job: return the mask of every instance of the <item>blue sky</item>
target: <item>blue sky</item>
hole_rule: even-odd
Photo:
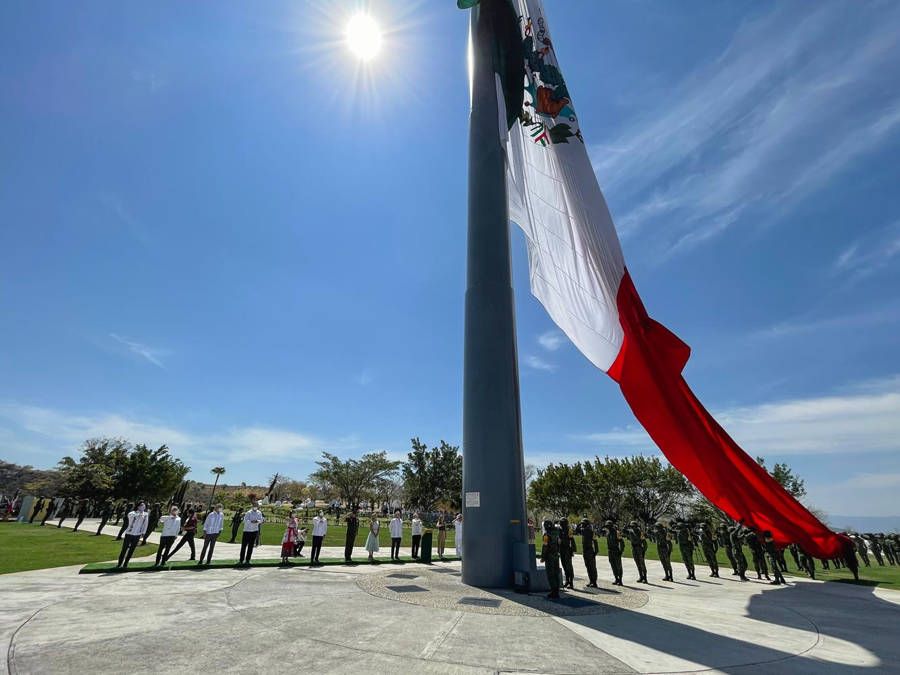
[[[387,31],[381,55],[363,69],[342,45],[342,29],[358,2],[217,4],[4,3],[0,16],[0,458],[49,467],[91,435],[123,435],[136,442],[166,443],[204,480],[211,465],[225,464],[227,482],[260,481],[275,471],[305,479],[322,449],[346,456],[378,448],[401,457],[411,436],[460,442],[466,207],[466,16],[450,1],[367,3]],[[895,515],[900,473],[900,197],[900,8],[896,3],[606,2],[546,2],[554,42],[635,281],[651,313],[693,346],[686,377],[704,402],[750,453],[793,465],[807,480],[811,504],[836,514]],[[654,451],[611,382],[568,344],[529,293],[523,239],[512,233],[526,456],[534,463]]]

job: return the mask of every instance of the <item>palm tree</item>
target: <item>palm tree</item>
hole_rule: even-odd
[[[211,511],[213,507],[213,501],[218,481],[220,476],[226,472],[226,468],[219,466],[221,467],[215,467],[211,469],[211,473],[215,474],[215,480],[209,504],[208,511]]]

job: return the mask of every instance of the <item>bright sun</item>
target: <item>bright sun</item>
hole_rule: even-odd
[[[375,57],[381,49],[382,35],[380,28],[375,20],[369,15],[365,13],[358,13],[353,15],[347,25],[345,34],[348,47],[360,60],[368,61]]]

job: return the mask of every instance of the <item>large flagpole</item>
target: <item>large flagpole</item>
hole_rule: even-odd
[[[471,10],[470,29],[472,79],[469,148],[467,286],[465,309],[464,390],[463,413],[463,583],[481,587],[509,587],[513,582],[515,544],[526,544],[524,478],[514,309],[511,274],[505,156],[501,138],[501,122],[494,62],[493,4],[508,0],[483,0]]]

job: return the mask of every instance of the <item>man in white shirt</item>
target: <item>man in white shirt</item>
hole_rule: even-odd
[[[224,522],[223,505],[220,503],[215,505],[214,510],[209,513],[206,518],[203,525],[204,537],[204,543],[197,565],[203,565],[204,555],[206,555],[206,565],[210,564],[213,552],[217,539],[223,528]]]
[[[414,513],[411,523],[412,547],[412,559],[419,559],[419,552],[423,529],[423,525],[418,513]]]
[[[135,510],[128,513],[128,526],[125,530],[123,544],[118,561],[117,569],[127,569],[128,563],[141,538],[147,530],[148,520],[148,515],[146,511],[146,504],[143,502],[139,502]]]
[[[395,511],[394,518],[390,521],[389,526],[391,541],[391,561],[399,561],[399,552],[402,536],[402,523],[401,512],[399,509]]]
[[[253,550],[257,539],[260,525],[265,520],[263,515],[259,509],[258,503],[255,503],[251,509],[244,517],[243,522],[243,530],[240,553],[239,565],[250,564]]]
[[[319,557],[323,541],[327,531],[327,519],[320,510],[317,515],[313,519],[313,532],[312,530],[313,540],[310,556],[310,565],[320,566]]]
[[[155,567],[158,567],[165,561],[174,542],[180,532],[181,524],[181,520],[178,507],[173,505],[170,508],[169,514],[161,518],[163,525],[160,541],[156,555]]]

